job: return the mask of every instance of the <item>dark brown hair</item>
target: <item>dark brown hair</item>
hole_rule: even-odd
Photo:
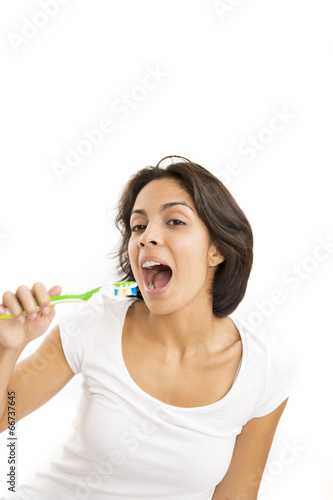
[[[198,214],[208,229],[212,240],[218,247],[225,260],[217,266],[211,291],[213,299],[213,314],[218,317],[224,317],[234,311],[244,296],[253,261],[253,236],[251,227],[245,215],[229,191],[217,177],[201,166],[183,157],[174,155],[165,157],[155,166],[148,166],[135,173],[125,185],[117,206],[116,226],[123,236],[115,255],[118,261],[118,271],[122,281],[135,281],[131,267],[128,252],[128,244],[131,236],[130,215],[138,194],[145,185],[154,180],[169,178],[175,179],[184,190],[191,196]],[[163,168],[160,164],[165,160],[175,158],[182,159]],[[138,297],[142,300],[142,295],[138,289]]]

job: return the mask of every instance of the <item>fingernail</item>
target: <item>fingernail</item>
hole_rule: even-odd
[[[34,313],[28,314],[28,319],[35,319],[37,317],[37,313],[36,312]]]
[[[25,323],[25,317],[23,316],[21,316],[17,318],[18,322],[23,323],[21,324]]]
[[[50,307],[48,306],[42,309],[42,314],[47,315],[50,313]]]
[[[6,313],[6,309],[1,305],[0,306],[0,314],[2,315]]]

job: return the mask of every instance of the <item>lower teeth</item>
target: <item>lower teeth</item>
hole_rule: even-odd
[[[154,289],[154,286],[152,281],[151,281],[148,286],[150,290],[151,289]]]

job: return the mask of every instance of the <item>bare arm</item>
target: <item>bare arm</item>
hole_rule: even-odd
[[[18,358],[28,343],[42,335],[48,328],[55,315],[54,307],[50,307],[50,296],[57,295],[62,288],[57,286],[47,291],[42,283],[36,283],[31,290],[25,286],[19,287],[16,293],[5,292],[0,307],[0,315],[7,308],[14,317],[0,320],[0,433],[7,429],[7,410],[8,392],[15,391],[15,418],[19,420],[42,405],[57,393],[74,375],[65,358],[61,343],[59,328],[58,325],[50,332],[36,352],[16,365]],[[41,310],[37,313],[36,299]],[[22,307],[26,313],[24,317]]]
[[[18,359],[25,347],[22,347],[18,349],[13,351],[6,351],[0,348],[0,417],[4,414],[7,403],[7,398],[6,400],[7,392],[7,388],[9,381],[11,375]],[[0,428],[0,432],[2,432],[1,427]]]
[[[258,491],[278,423],[287,403],[288,397],[279,407],[269,414],[263,417],[251,419],[243,428],[241,433],[237,437],[233,455],[228,471],[220,483],[215,489],[212,500],[257,500]]]
[[[7,392],[15,391],[15,420],[16,422],[40,407],[53,397],[70,381],[74,374],[67,362],[63,352],[60,336],[59,327],[55,326],[34,353],[17,364],[9,380],[8,385],[5,391],[5,406],[4,410],[6,410],[6,398]],[[0,433],[7,429],[8,425],[7,411],[4,411],[0,420]]]

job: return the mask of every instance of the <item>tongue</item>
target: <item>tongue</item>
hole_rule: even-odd
[[[169,281],[172,273],[170,268],[165,267],[165,268],[160,271],[157,272],[153,277],[152,281],[155,289],[160,288],[166,285]]]

